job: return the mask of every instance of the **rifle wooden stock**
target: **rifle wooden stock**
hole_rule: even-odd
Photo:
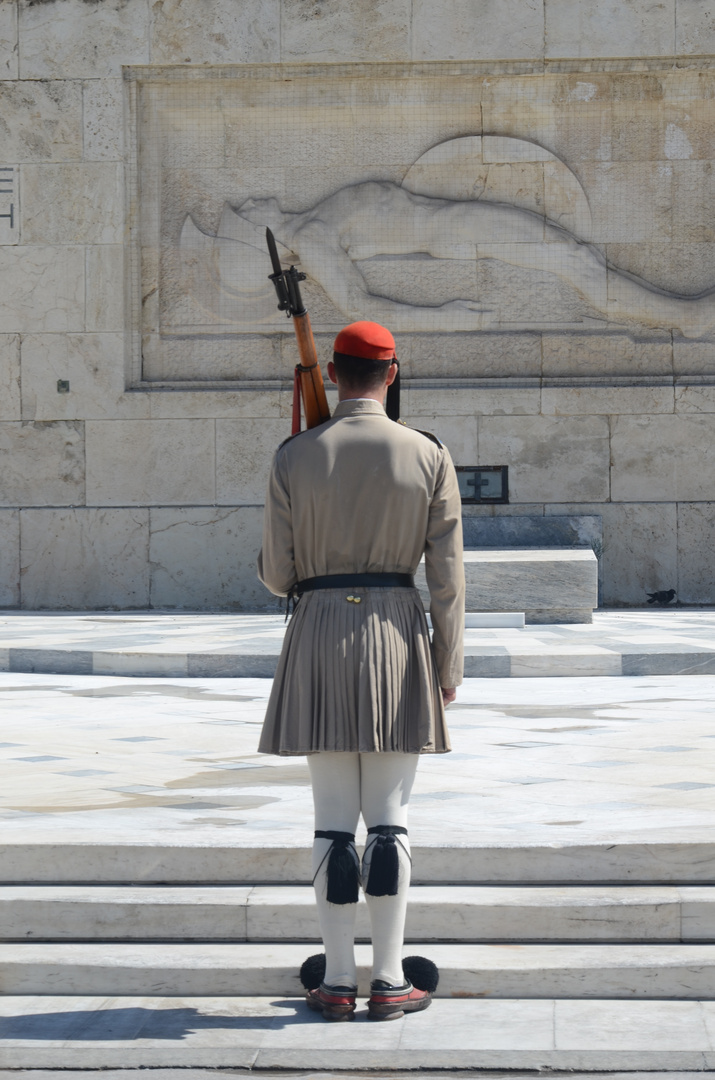
[[[292,316],[301,362],[295,369],[300,378],[301,393],[307,429],[315,427],[331,418],[322,376],[320,369],[308,313],[304,313]]]

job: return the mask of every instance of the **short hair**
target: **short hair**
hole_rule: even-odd
[[[379,389],[386,381],[392,361],[351,356],[343,353],[334,352],[333,357],[336,373],[340,382],[351,391],[374,391]]]

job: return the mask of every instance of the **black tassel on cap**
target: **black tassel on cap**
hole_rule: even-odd
[[[368,830],[368,836],[375,835],[376,839],[369,845],[370,863],[368,879],[365,889],[366,894],[375,897],[397,895],[399,880],[399,855],[395,834],[407,835],[407,830],[401,827],[391,826],[376,826]]]
[[[359,885],[359,867],[354,845],[355,835],[336,831],[316,831],[314,837],[328,839],[332,841],[327,858],[327,899],[329,903],[339,905],[358,903]]]
[[[397,366],[397,373],[394,382],[388,387],[386,399],[385,410],[389,419],[397,422],[400,418],[400,376],[399,367],[396,360],[394,362]]]
[[[326,968],[326,957],[324,953],[312,955],[305,960],[300,968],[299,977],[303,987],[307,990],[317,989],[324,980]]]
[[[419,956],[411,956],[403,959],[402,966],[405,977],[416,989],[433,993],[437,990],[439,979],[439,971],[436,965],[429,959]]]

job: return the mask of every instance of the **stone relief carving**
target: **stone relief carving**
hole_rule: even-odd
[[[285,212],[276,198],[249,197],[236,206],[226,203],[215,235],[208,235],[187,215],[180,234],[183,298],[161,323],[164,334],[278,332],[285,329],[277,315],[264,236],[265,226],[272,227],[284,259],[300,266],[329,302],[318,321],[327,329],[348,320],[367,317],[386,322],[397,332],[512,330],[541,330],[575,327],[606,329],[614,325],[677,329],[688,338],[707,336],[715,323],[713,289],[692,297],[665,290],[609,263],[602,247],[590,241],[591,216],[587,197],[576,176],[547,149],[527,140],[495,136],[469,136],[443,141],[418,158],[401,181],[373,180],[344,185],[302,212]],[[519,162],[543,161],[549,180],[541,194],[520,183]],[[511,288],[482,288],[489,275],[508,275],[508,268],[518,269]],[[523,306],[524,289],[542,295],[541,310]]]

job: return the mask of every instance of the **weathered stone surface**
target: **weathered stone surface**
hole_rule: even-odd
[[[579,168],[579,174],[589,197],[593,221],[592,239],[597,244],[620,243],[665,243],[673,236],[673,163],[649,162],[615,162],[608,160],[603,162],[584,162]],[[678,240],[687,239],[679,235]]]
[[[76,247],[19,247],[0,246],[0,277],[4,283],[0,293],[0,333],[83,330],[84,320],[84,249]]]
[[[508,515],[502,513],[502,505],[494,507],[496,515],[488,517],[469,515],[463,517],[464,546],[469,549],[488,548],[496,549],[513,548],[591,547],[602,543],[602,518],[598,515],[556,515],[546,516],[542,513],[529,515]]]
[[[189,383],[199,381],[257,380],[288,378],[298,360],[294,339],[292,343],[292,355],[285,361],[281,354],[281,338],[277,335],[241,335],[239,348],[233,338],[225,338],[211,343],[209,349],[203,341],[200,346],[190,340],[170,340],[147,336],[143,352],[143,377],[150,381],[176,381]]]
[[[13,3],[2,3],[0,7],[0,79],[16,79],[18,75],[18,32],[17,5]]]
[[[23,170],[23,241],[28,244],[117,244],[123,241],[124,200],[123,193],[123,169],[120,164],[91,162],[86,164],[26,165]]]
[[[247,0],[215,0],[203,9],[199,19],[192,0],[151,0],[152,25],[151,32],[151,54],[153,63],[222,63],[267,62],[279,60],[280,26],[280,0],[263,0],[260,4]]]
[[[684,385],[675,387],[675,412],[680,413],[715,413],[715,386]]]
[[[3,389],[0,399],[0,421],[21,420],[20,379],[20,339],[18,335],[0,335],[0,385]]]
[[[124,128],[123,82],[120,78],[87,80],[83,86],[83,131],[84,157],[85,161],[123,160]]]
[[[124,250],[121,244],[94,244],[86,248],[86,330],[105,332],[125,330]]]
[[[558,503],[584,498],[593,501],[608,499],[609,428],[607,419],[600,417],[534,417],[526,416],[504,417],[486,416],[479,419],[479,464],[509,465],[510,501],[515,503],[540,501]]]
[[[273,389],[252,390],[247,388],[242,390],[180,390],[157,391],[148,393],[151,418],[163,419],[222,418],[235,421],[238,417],[245,417],[249,422],[260,418],[273,419],[282,418],[280,442],[290,434],[290,424],[286,419],[292,415],[292,393]],[[283,398],[287,399],[283,408]]]
[[[23,81],[0,83],[0,114],[2,118],[2,158],[4,163],[15,163],[41,161],[69,161],[82,159],[82,102],[80,84],[73,82],[49,82]],[[0,10],[13,6],[2,3]]]
[[[698,55],[711,54],[715,49],[715,12],[709,0],[676,0],[676,42],[675,49],[678,54],[694,54]]]
[[[19,13],[20,41],[20,74],[23,79],[103,78],[109,75],[120,76],[122,64],[145,64],[150,60],[149,41],[149,13],[147,0],[106,0],[101,5],[89,4],[82,0],[64,0],[60,9],[56,3],[33,4],[27,0],[22,0]]]
[[[412,51],[415,59],[439,60],[446,59],[540,58],[543,54],[544,44],[543,0],[486,0],[478,5],[468,0],[448,0],[437,5],[427,0],[414,0],[412,19]]]
[[[667,291],[695,297],[715,285],[715,257],[712,244],[705,242],[684,244],[608,244],[605,249],[608,260],[619,268],[644,279],[654,285]],[[676,228],[674,235],[679,235]]]
[[[684,243],[711,243],[715,238],[715,225],[713,218],[715,211],[715,169],[712,161],[674,161],[672,165],[673,173],[673,204],[672,219],[673,237]]]
[[[678,572],[677,587],[677,599],[683,604],[712,604],[715,600],[715,545],[712,540],[715,535],[715,507],[710,503],[680,503],[677,508]]]
[[[220,419],[216,420],[216,499],[221,504],[263,503],[273,454],[279,445],[290,433],[284,420],[278,419]]]
[[[170,608],[236,610],[276,610],[278,602],[259,582],[256,575],[256,561],[261,543],[263,510],[259,507],[182,508],[152,509],[150,551],[152,571],[151,602],[153,607]]]
[[[464,465],[475,465],[478,461],[478,425],[480,421],[475,415],[449,415],[439,410],[434,413],[424,413],[417,416],[413,415],[407,422],[411,428],[428,431],[437,436],[449,450],[455,464]],[[501,462],[488,462],[492,464],[501,464]]]
[[[633,414],[673,413],[674,409],[674,390],[672,386],[642,387],[623,386],[607,387],[544,387],[541,393],[541,412],[545,415],[604,415],[624,413]]]
[[[616,606],[639,605],[646,603],[648,593],[677,586],[678,572],[676,509],[674,505],[639,503],[611,503],[603,507],[604,534],[603,549],[604,592],[603,603]]]
[[[409,378],[537,376],[541,374],[541,340],[538,334],[481,334],[454,333],[440,334],[400,335],[397,340],[402,375]]]
[[[286,61],[344,61],[347,57],[346,43],[349,42],[349,60],[410,60],[410,23],[416,21],[409,0],[364,0],[359,4],[345,4],[337,0],[323,0],[318,4],[310,0],[281,0],[281,60]]]
[[[22,606],[29,609],[42,608],[50,609],[145,608],[149,605],[148,509],[71,508],[62,510],[54,509],[22,510],[22,549],[21,554]]]
[[[22,375],[23,419],[30,421],[133,418],[149,417],[148,394],[140,392],[125,392],[124,362],[124,340],[121,334],[45,334],[24,336],[22,342]],[[58,380],[69,381],[69,392],[59,393],[57,388]]]
[[[545,0],[546,57],[609,57],[672,56],[675,46],[675,0],[596,0],[586,5],[568,0]]]
[[[3,460],[2,477],[0,481],[0,506],[32,506],[50,504],[81,504],[84,500],[84,452],[82,423],[74,422],[51,422],[47,423],[0,423],[0,454]]]
[[[536,388],[512,388],[508,386],[492,388],[462,388],[440,389],[411,386],[408,391],[407,401],[408,409],[403,411],[404,418],[442,415],[448,417],[460,415],[497,415],[538,414],[540,410],[540,389]]]
[[[715,415],[662,415],[620,416],[612,418],[611,455],[611,498],[619,502],[642,501],[664,502],[715,499]]]
[[[93,421],[86,422],[87,472],[87,503],[97,505],[176,505],[213,503],[215,498],[214,467],[215,441],[213,420],[133,420]]]
[[[18,606],[20,602],[20,512],[16,510],[0,510],[0,606],[5,608]]]
[[[543,376],[590,375],[604,376],[653,375],[671,375],[673,367],[673,348],[669,334],[642,338],[625,334],[564,334],[543,334]],[[715,350],[713,350],[713,368],[715,371]]]
[[[715,375],[715,344],[711,341],[699,341],[680,339],[676,337],[673,344],[673,367],[675,375],[679,376],[698,375]]]

